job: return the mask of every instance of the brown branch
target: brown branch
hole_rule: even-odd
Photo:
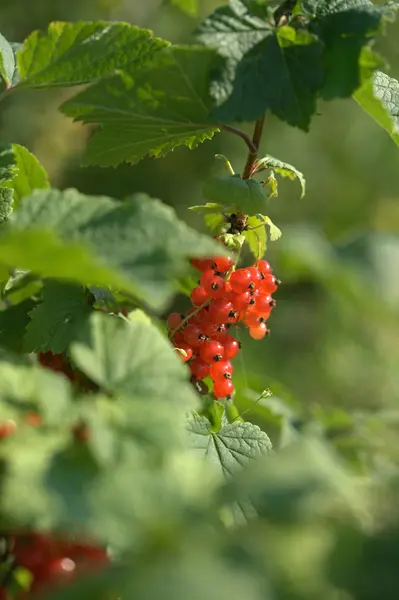
[[[248,147],[251,153],[252,152],[257,152],[257,149],[255,145],[249,136],[243,131],[237,128],[233,127],[229,125],[222,125],[221,128],[223,130],[234,134],[240,137],[244,140]]]
[[[258,119],[255,124],[252,142],[254,148],[250,150],[248,155],[247,160],[242,177],[242,179],[250,179],[252,175],[258,152],[263,130],[265,115],[264,115]]]

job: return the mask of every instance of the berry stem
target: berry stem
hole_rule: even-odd
[[[253,148],[250,148],[243,174],[241,179],[249,179],[252,177],[255,163],[257,158],[259,147],[261,140],[264,124],[265,118],[265,114],[255,122],[253,137],[252,142]]]
[[[240,137],[244,140],[248,147],[250,151],[250,152],[255,153],[255,157],[257,152],[257,148],[254,142],[245,132],[240,129],[233,127],[229,125],[222,125],[221,128],[223,130],[234,134]]]
[[[173,339],[174,335],[194,316],[200,312],[200,311],[211,303],[211,297],[207,300],[201,305],[197,307],[195,311],[192,312],[183,319],[177,327],[173,330],[169,332],[169,338]]]

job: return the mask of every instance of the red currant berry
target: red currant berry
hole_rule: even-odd
[[[205,342],[201,345],[200,352],[200,356],[205,363],[210,364],[214,362],[221,361],[223,358],[225,353],[224,348],[222,344],[216,340],[210,340]]]
[[[191,263],[193,267],[202,272],[212,267],[212,259],[191,259]]]
[[[224,336],[221,336],[220,341],[224,348],[224,358],[230,360],[234,358],[238,353],[241,347],[239,342],[234,337],[229,334],[225,334]]]
[[[197,347],[205,342],[206,338],[205,334],[202,331],[196,324],[190,324],[184,329],[183,333],[184,339],[186,343],[193,347]]]
[[[204,362],[200,358],[196,357],[191,363],[190,366],[190,370],[193,377],[198,380],[202,380],[208,376],[209,374],[209,365]]]
[[[178,348],[176,348],[177,353],[179,357],[183,362],[187,362],[188,361],[192,358],[193,354],[193,350],[189,345],[184,343],[185,344],[180,344]]]
[[[232,303],[236,311],[241,312],[247,309],[250,305],[255,303],[255,300],[253,299],[249,290],[239,293],[233,292],[230,297]]]
[[[259,287],[262,292],[262,293],[271,295],[272,294],[277,290],[280,283],[281,283],[275,276],[270,274],[266,274],[264,278],[261,282]]]
[[[237,293],[241,293],[251,289],[251,284],[254,288],[254,283],[252,279],[252,273],[247,269],[239,269],[231,274],[230,280],[230,284],[233,291]]]
[[[220,324],[215,327],[217,327],[217,331],[211,336],[209,336],[218,341],[219,341],[223,344],[222,339],[228,334],[229,328],[229,324]]]
[[[214,382],[213,392],[214,396],[218,399],[225,398],[232,395],[234,391],[234,385],[230,379],[221,379]]]
[[[216,271],[221,272],[225,272],[229,271],[233,264],[233,261],[231,257],[227,257],[222,256],[218,257],[215,257],[213,262],[212,267]]]
[[[263,260],[259,260],[257,264],[257,268],[260,273],[264,275],[270,274],[272,273],[272,269],[270,265],[267,261]]]
[[[261,314],[256,312],[252,309],[247,311],[244,321],[247,326],[251,328],[255,328],[266,321],[268,317],[268,315]]]
[[[254,282],[257,286],[262,279],[262,275],[260,271],[255,267],[248,267],[248,269],[246,270],[250,271],[253,283]]]
[[[204,272],[201,277],[200,282],[201,286],[203,287],[207,294],[213,298],[218,298],[223,296],[225,292],[225,281],[221,276],[215,275],[214,271],[210,269]]]
[[[269,330],[264,322],[261,322],[261,323],[254,327],[250,327],[249,330],[249,334],[253,339],[258,340],[263,339],[269,332]]]
[[[174,336],[172,341],[175,347],[180,347],[180,344],[184,344],[185,343],[185,339],[183,333],[183,331],[177,331]]]
[[[42,417],[37,413],[33,412],[28,412],[25,418],[25,421],[28,425],[36,427],[41,426],[43,423]]]
[[[218,324],[226,323],[237,317],[237,315],[233,305],[231,302],[224,298],[220,298],[213,300],[209,308],[209,318],[211,322]]]
[[[275,304],[275,302],[271,297],[270,295],[260,295],[256,297],[256,302],[254,307],[254,311],[258,313],[270,314],[270,313],[272,309]]]
[[[200,306],[205,303],[209,299],[209,295],[202,285],[195,287],[192,291],[190,295],[190,299],[193,305],[196,306]]]
[[[0,440],[6,438],[10,436],[14,433],[16,429],[16,425],[15,421],[11,420],[8,420],[0,424]]]
[[[174,329],[178,328],[182,321],[184,317],[180,313],[174,312],[172,314],[171,312],[167,318],[167,323],[170,329]]]
[[[207,337],[212,338],[218,334],[218,330],[220,326],[214,323],[209,322],[205,322],[202,327],[204,333]]]
[[[210,375],[214,382],[220,379],[230,379],[234,369],[230,361],[226,360],[224,360],[217,362],[213,363],[210,367]]]

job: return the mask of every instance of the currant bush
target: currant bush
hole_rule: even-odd
[[[279,281],[274,275],[270,264],[263,259],[248,267],[239,268],[232,258],[225,256],[190,260],[193,267],[201,272],[199,284],[191,291],[190,298],[192,305],[184,316],[173,311],[167,318],[167,323],[170,341],[177,350],[181,359],[188,365],[193,384],[210,377],[213,394],[216,399],[229,398],[235,392],[232,378],[234,367],[230,361],[236,357],[240,349],[241,345],[231,332],[231,328],[243,326],[248,328],[250,337],[256,340],[263,339],[269,332],[267,322],[277,302],[271,296],[278,289]]]

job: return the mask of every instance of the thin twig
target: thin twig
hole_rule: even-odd
[[[264,125],[265,115],[264,115],[258,119],[255,124],[253,137],[252,142],[254,149],[250,149],[247,159],[243,174],[242,179],[250,179],[252,175],[260,144]]]
[[[249,136],[243,131],[237,128],[233,127],[229,125],[222,125],[221,128],[223,130],[234,134],[240,137],[244,140],[248,147],[251,153],[252,152],[256,152],[257,150],[256,146],[255,145]]]

